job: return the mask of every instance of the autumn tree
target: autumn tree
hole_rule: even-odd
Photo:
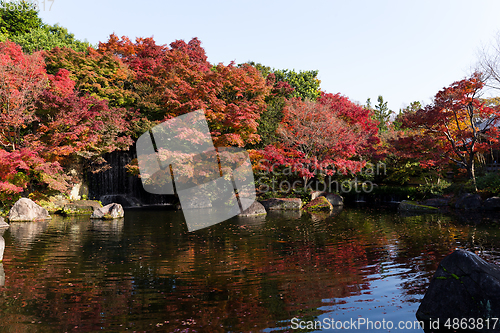
[[[475,73],[469,78],[458,81],[438,92],[434,98],[433,103],[415,112],[405,114],[402,120],[402,126],[415,132],[402,140],[408,148],[413,147],[412,151],[415,155],[424,158],[421,164],[427,166],[438,166],[445,163],[454,162],[465,169],[469,178],[475,182],[475,159],[478,153],[485,152],[498,146],[498,130],[500,111],[497,107],[488,107],[479,97],[484,85],[484,80],[480,73]]]
[[[322,93],[316,102],[307,100],[293,99],[288,102],[283,111],[284,117],[278,128],[279,142],[274,145],[270,145],[260,152],[260,156],[270,165],[285,165],[289,166],[303,177],[309,178],[314,177],[316,171],[329,175],[339,172],[343,174],[356,174],[365,164],[362,155],[367,153],[371,146],[378,143],[376,123],[371,119],[371,113],[366,109],[352,102],[346,97],[339,94],[330,94]]]
[[[76,88],[80,96],[89,95],[108,102],[111,107],[130,107],[135,106],[137,95],[131,88],[136,74],[128,68],[116,55],[108,52],[98,52],[91,48],[86,52],[79,52],[69,48],[62,48],[56,47],[49,51],[44,52],[47,72],[52,75],[56,75],[61,68],[69,71],[70,77],[76,84]]]
[[[0,44],[0,145],[0,194],[1,200],[6,195],[14,196],[25,190],[47,189],[57,191],[63,191],[68,188],[63,167],[72,162],[83,160],[98,160],[105,153],[120,149],[127,149],[132,144],[131,133],[131,126],[137,119],[134,111],[122,108],[111,107],[107,100],[96,98],[78,91],[69,71],[60,68],[55,75],[47,74],[43,58],[40,52],[29,55],[23,53],[20,46],[12,42],[8,41]]]
[[[47,79],[44,62],[41,54],[25,55],[17,44],[8,41],[0,44],[0,144],[7,150],[11,151],[15,150],[22,145],[22,135],[36,118],[34,108],[36,100],[42,92],[47,86]]]
[[[49,75],[50,81],[50,87],[44,91],[37,103],[37,115],[39,123],[36,131],[26,137],[31,143],[31,147],[37,149],[46,160],[59,162],[63,164],[69,158],[80,157],[87,160],[97,160],[105,153],[117,150],[127,150],[132,143],[128,121],[133,121],[135,113],[126,109],[110,107],[107,101],[98,99],[89,95],[81,96],[74,88],[75,82],[71,80],[71,73],[62,68],[56,75]]]
[[[150,121],[157,122],[200,109],[204,110],[216,145],[224,145],[243,146],[250,143],[258,142],[257,121],[265,108],[265,97],[268,93],[269,89],[259,72],[250,65],[238,66],[233,64],[225,65],[221,64],[213,65],[209,63],[199,40],[195,38],[187,43],[179,40],[168,45],[159,45],[151,38],[137,38],[135,43],[124,37],[120,39],[112,34],[108,42],[99,44],[98,52],[115,54],[136,74],[132,89],[139,96],[136,105]]]

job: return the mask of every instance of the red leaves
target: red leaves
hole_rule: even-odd
[[[23,54],[21,47],[14,43],[7,41],[0,44],[0,143],[9,149],[16,150],[21,143],[21,130],[36,119],[33,108],[35,101],[46,86],[47,82],[44,63],[42,58],[39,53],[28,55]]]
[[[199,40],[195,38],[188,43],[180,40],[173,42],[169,46],[157,45],[152,38],[138,39],[133,43],[124,36],[121,41],[113,34],[107,43],[100,43],[99,52],[113,52],[136,73],[134,88],[139,96],[137,105],[150,121],[160,121],[200,109],[204,110],[211,129],[214,142],[217,146],[243,146],[248,143],[258,142],[257,121],[266,106],[264,100],[270,88],[266,86],[265,81],[257,70],[250,65],[234,66],[233,64],[212,66],[209,62]]]
[[[30,136],[31,142],[40,142],[42,146],[38,147],[49,160],[60,160],[65,157],[76,153],[87,158],[120,149],[127,149],[132,143],[131,137],[127,135],[128,129],[127,119],[129,112],[124,109],[109,108],[108,103],[89,96],[85,97],[78,97],[75,91],[65,96],[58,95],[58,91],[45,91],[39,111],[45,115],[44,120],[36,133]]]
[[[479,73],[474,73],[470,78],[455,82],[437,93],[432,104],[413,113],[405,114],[402,118],[403,127],[414,130],[406,137],[401,139],[397,143],[407,148],[406,152],[413,152],[413,157],[426,159],[424,166],[434,166],[446,164],[452,161],[457,163],[468,170],[470,176],[472,176],[475,154],[485,152],[498,146],[498,124],[500,117],[499,109],[489,107],[479,100],[479,94],[484,85]]]
[[[277,131],[283,145],[278,148],[271,146],[260,152],[263,158],[269,160],[268,164],[290,166],[303,177],[310,178],[319,172],[329,175],[338,172],[343,174],[359,172],[366,162],[353,160],[351,158],[360,158],[373,144],[378,142],[376,124],[371,120],[369,112],[360,106],[353,103],[343,96],[323,93],[317,102],[305,101],[298,99],[293,99],[288,102],[283,111],[284,117]]]

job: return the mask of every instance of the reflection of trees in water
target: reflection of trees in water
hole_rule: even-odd
[[[199,331],[258,331],[282,321],[286,325],[293,316],[316,316],[321,314],[325,299],[340,305],[349,296],[364,294],[369,291],[371,282],[378,275],[393,274],[402,281],[398,286],[406,296],[405,301],[414,301],[417,295],[422,295],[439,261],[454,248],[457,239],[467,238],[469,226],[454,226],[448,218],[434,216],[402,218],[394,214],[345,209],[339,215],[325,220],[311,219],[307,213],[296,219],[281,217],[245,219],[238,218],[195,233],[188,233],[171,220],[156,224],[138,217],[136,223],[119,221],[76,222],[58,227],[57,237],[45,237],[52,230],[45,231],[30,251],[16,251],[16,241],[23,238],[12,232],[13,244],[5,260],[6,280],[5,299],[0,295],[0,313],[4,324],[37,321],[50,322],[56,330],[70,330],[76,326],[85,331],[102,329],[122,331],[126,328],[149,331],[172,331],[190,328]],[[15,324],[17,330],[29,330],[30,324]]]

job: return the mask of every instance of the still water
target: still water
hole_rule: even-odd
[[[391,209],[345,208],[327,218],[297,213],[279,213],[257,218],[235,218],[206,229],[188,234],[181,212],[158,210],[127,210],[125,219],[113,221],[90,221],[88,217],[54,218],[50,222],[14,223],[3,235],[6,244],[3,265],[5,284],[0,287],[0,332],[292,332],[293,321],[320,321],[335,325],[336,321],[356,321],[360,318],[372,321],[393,321],[395,327],[401,320],[407,325],[416,320],[415,313],[438,263],[456,248],[468,249],[493,262],[500,259],[500,231],[498,221],[478,224],[463,222],[455,215],[403,216]],[[404,332],[422,332],[422,329],[408,329]],[[360,326],[357,331],[375,331]]]

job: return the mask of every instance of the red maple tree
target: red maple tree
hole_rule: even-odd
[[[405,153],[411,152],[413,156],[421,157],[421,165],[427,167],[442,166],[452,162],[465,169],[469,178],[475,180],[475,161],[477,154],[486,152],[499,146],[499,134],[500,108],[487,106],[479,97],[484,84],[480,73],[474,73],[471,77],[456,82],[438,92],[434,98],[433,103],[413,113],[407,113],[402,118],[403,127],[413,130],[410,134],[399,140],[399,144],[406,149]]]

